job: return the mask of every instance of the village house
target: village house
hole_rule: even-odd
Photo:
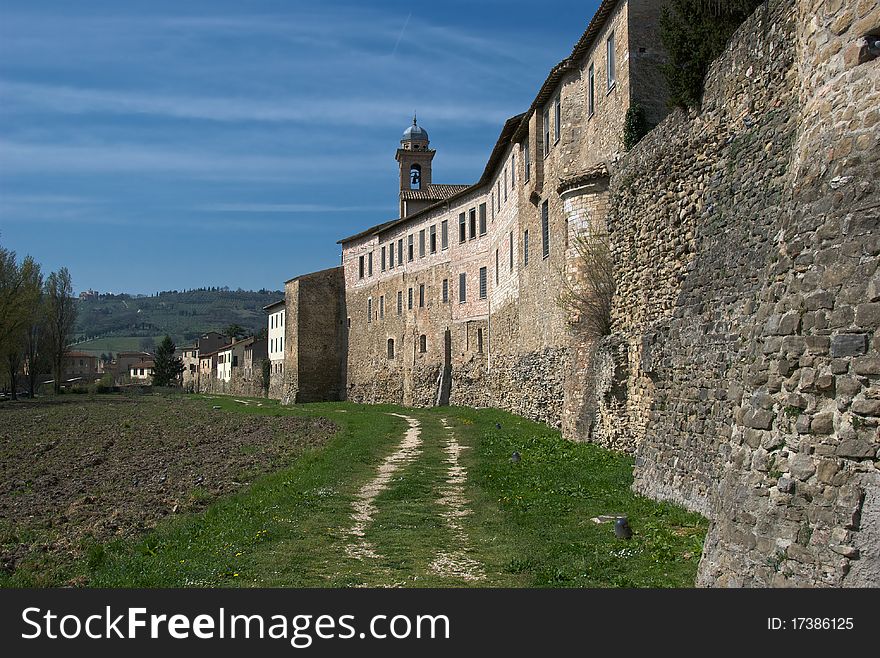
[[[270,368],[272,376],[283,374],[284,360],[285,314],[285,300],[280,300],[262,308],[268,313],[268,357],[271,364]]]
[[[128,374],[130,379],[134,382],[150,382],[154,373],[154,362],[151,360],[130,364]]]

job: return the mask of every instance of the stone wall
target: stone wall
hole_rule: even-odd
[[[652,497],[674,500],[712,519],[698,578],[702,585],[880,585],[877,529],[879,473],[875,467],[880,412],[877,257],[880,252],[877,129],[880,82],[879,60],[867,61],[861,37],[880,26],[880,10],[874,0],[857,3],[771,0],[742,26],[710,71],[700,113],[674,112],[612,171],[609,222],[618,282],[613,312],[614,334],[600,343],[596,364],[594,441],[636,451],[635,489]]]
[[[284,404],[343,399],[344,365],[346,349],[345,310],[343,268],[337,267],[297,277],[287,282],[285,288],[285,313],[284,370],[280,373],[282,390],[280,398]],[[270,379],[270,395],[275,389],[277,376]]]

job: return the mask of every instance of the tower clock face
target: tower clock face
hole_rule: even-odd
[[[421,173],[419,169],[415,167],[413,167],[410,172],[411,186],[412,189],[419,189],[421,180]]]

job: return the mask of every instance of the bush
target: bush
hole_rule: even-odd
[[[729,39],[737,28],[764,0],[672,0],[662,11],[660,20],[661,40],[669,56],[668,63],[663,67],[670,93],[670,105],[684,107],[700,107],[703,90],[704,79],[710,64],[724,49]]]
[[[625,116],[623,143],[626,150],[630,150],[634,146],[650,131],[652,127],[647,120],[644,109],[641,105],[636,103],[629,106]]]

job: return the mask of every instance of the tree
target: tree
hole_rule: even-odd
[[[234,341],[238,338],[242,338],[246,336],[248,332],[238,324],[234,323],[229,325],[222,331],[223,335],[228,337]]]
[[[0,354],[8,371],[11,394],[14,400],[17,395],[17,377],[23,363],[26,334],[39,305],[41,279],[40,266],[30,257],[25,257],[20,265],[17,261],[15,253],[0,247]]]
[[[764,0],[673,0],[661,11],[660,24],[661,40],[668,55],[668,63],[663,67],[670,93],[670,105],[684,107],[700,107],[704,78],[712,61],[723,51],[729,39],[737,28]]]
[[[142,351],[148,352],[152,352],[156,348],[155,339],[151,337],[143,337],[140,341],[140,347]]]
[[[271,377],[271,361],[265,357],[261,363],[262,381],[262,385],[264,396],[268,396],[270,387]]]
[[[52,272],[47,278],[45,287],[47,328],[54,383],[53,387],[56,394],[60,392],[64,358],[73,330],[76,314],[76,309],[71,279],[68,269],[63,267],[57,272]]]
[[[23,362],[26,366],[26,374],[29,394],[32,398],[35,392],[37,378],[46,364],[46,356],[48,352],[46,322],[46,312],[45,297],[43,291],[43,278],[40,266],[34,262],[32,267],[28,268],[23,267],[23,276],[25,283],[25,294],[28,303],[24,315],[24,322],[22,330],[22,344],[19,353]]]
[[[611,329],[611,309],[615,283],[609,237],[603,230],[591,230],[576,237],[573,245],[576,249],[578,266],[572,276],[563,276],[564,287],[559,299],[560,306],[568,312],[571,323],[580,326],[587,336],[600,337],[609,334]]]
[[[171,386],[176,384],[184,369],[182,359],[174,356],[176,347],[170,336],[166,335],[158,346],[154,360],[153,379],[154,386]]]

